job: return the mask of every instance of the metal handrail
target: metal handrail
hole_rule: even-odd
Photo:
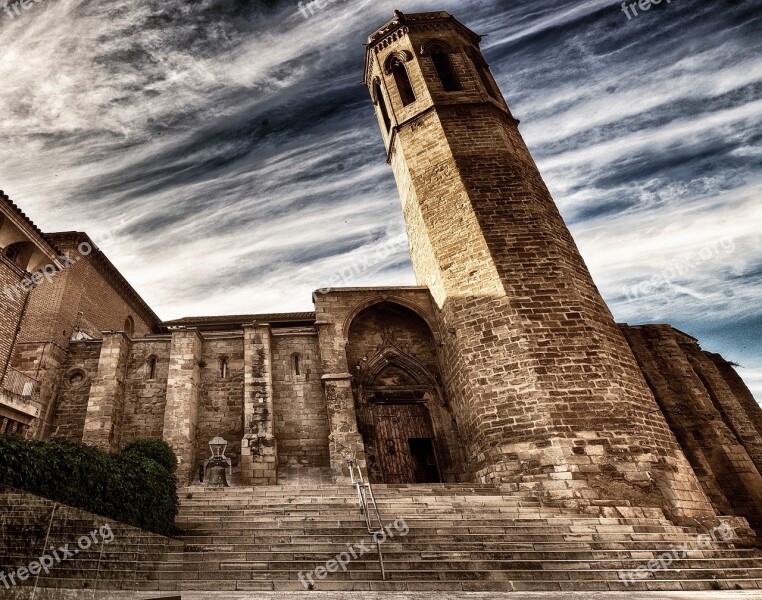
[[[347,459],[352,485],[355,487],[361,512],[365,519],[367,530],[376,546],[379,562],[382,580],[386,581],[386,574],[381,545],[376,536],[378,534],[383,533],[384,527],[373,492],[372,485],[364,480],[361,469],[355,459]],[[374,525],[378,526],[374,530]],[[373,522],[375,517],[375,525]]]

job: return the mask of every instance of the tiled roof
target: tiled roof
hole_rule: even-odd
[[[21,208],[17,205],[0,189],[0,202],[5,202],[40,236],[41,240],[50,246],[54,253],[60,253],[57,247],[47,239],[47,237],[31,219],[25,214]]]
[[[272,322],[295,322],[314,321],[316,318],[316,312],[296,312],[294,313],[277,313],[238,315],[216,316],[211,316],[189,317],[163,322],[161,327],[175,327],[199,325],[226,324],[239,324],[257,322],[263,323]]]

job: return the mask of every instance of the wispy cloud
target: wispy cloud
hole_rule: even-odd
[[[392,10],[449,10],[486,37],[484,50],[562,211],[617,319],[633,322],[667,321],[701,338],[703,345],[746,365],[743,374],[762,399],[762,350],[742,333],[762,322],[762,247],[759,236],[762,144],[758,124],[762,108],[759,13],[753,2],[673,3],[628,21],[615,1],[557,2],[546,0],[455,2],[333,2],[306,20],[292,1],[170,0],[47,0],[13,21],[0,13],[0,185],[47,230],[86,229],[96,238],[108,231],[108,255],[162,317],[310,308],[311,292],[331,276],[404,233],[399,202],[366,91],[359,85],[365,36],[391,17]],[[734,252],[718,253],[670,285],[628,303],[622,289],[664,270],[665,266],[720,239],[732,239]],[[403,247],[359,281],[364,284],[409,285],[415,280]]]

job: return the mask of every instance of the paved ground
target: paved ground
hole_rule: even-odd
[[[209,599],[226,600],[498,600],[507,598],[511,600],[708,600],[762,600],[762,591],[696,592],[562,592],[466,593],[438,592],[404,593],[390,592],[382,593],[360,592],[255,592],[248,593],[232,592],[183,592],[181,596],[182,600],[205,600]],[[138,600],[178,598],[177,594],[160,594],[124,592],[62,591],[38,590],[33,600]],[[0,590],[0,599],[32,600],[32,590],[26,590],[22,593]]]

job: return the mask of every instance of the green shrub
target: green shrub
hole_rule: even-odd
[[[60,441],[44,442],[13,436],[0,436],[0,483],[35,494],[109,518],[164,535],[172,533],[176,516],[179,509],[175,476],[155,460],[136,453],[111,454],[86,445]]]
[[[137,439],[127,444],[122,451],[123,455],[132,454],[145,457],[155,461],[161,465],[171,473],[175,473],[178,465],[177,458],[168,443],[160,439]]]

